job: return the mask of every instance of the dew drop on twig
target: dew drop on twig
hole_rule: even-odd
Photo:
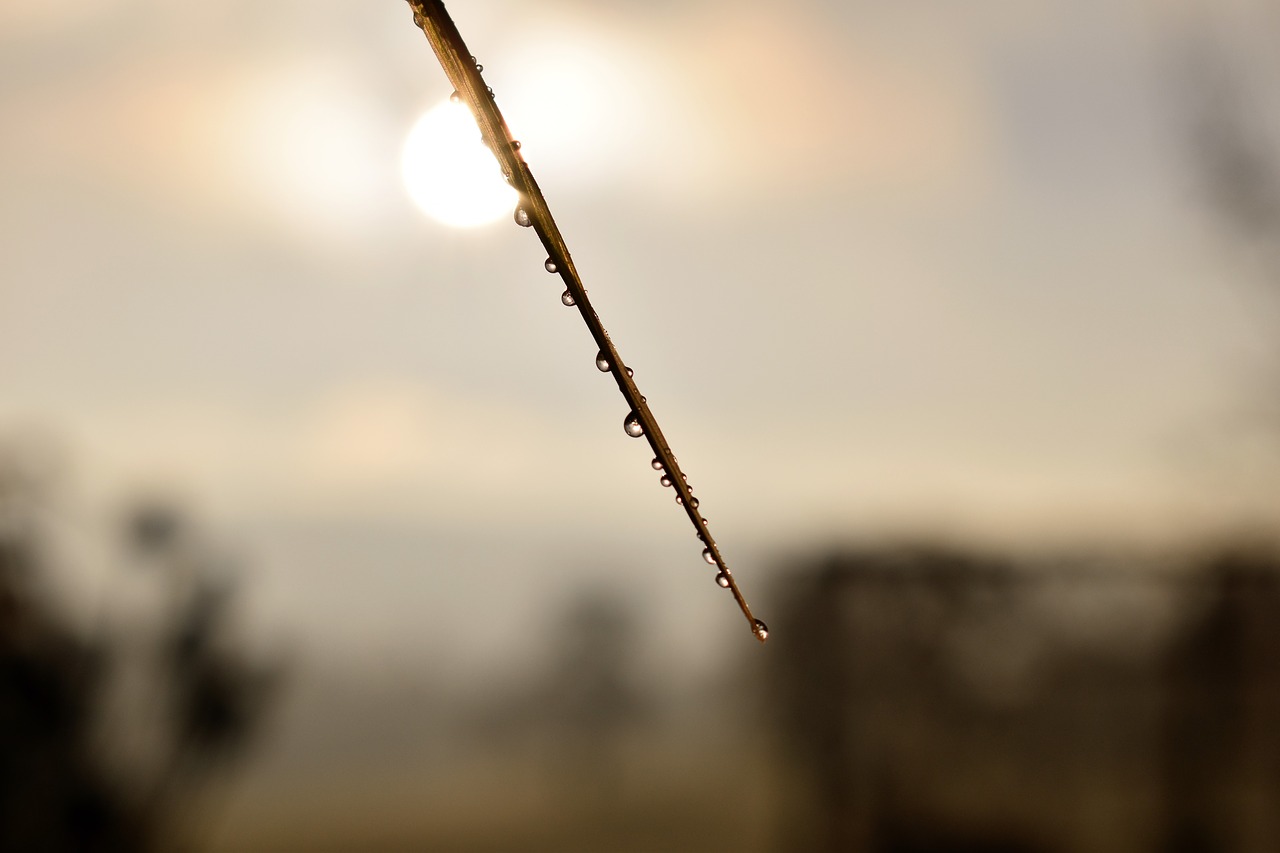
[[[766,623],[759,619],[754,619],[754,632],[761,641],[767,639],[769,631]]]
[[[561,296],[561,300],[562,304],[568,307],[575,305],[576,300],[571,292],[566,289]]]
[[[455,90],[450,94],[449,100],[453,103],[459,103],[462,101],[462,97],[460,93]]]
[[[513,140],[511,145],[514,150],[520,150],[523,144],[518,140]]]
[[[660,479],[660,484],[664,487],[672,487],[672,481],[669,475],[663,474]]]
[[[529,227],[533,224],[530,216],[527,210],[521,206],[517,206],[514,212],[514,222],[522,227]]]
[[[558,273],[558,266],[552,258],[548,257],[544,263],[544,269],[549,273]]]
[[[715,580],[718,585],[723,588],[727,588],[731,585],[728,576],[722,572],[717,574]]]
[[[655,470],[663,470],[664,466],[660,458],[658,457],[654,457],[651,463],[651,467]]]
[[[702,551],[702,557],[708,564],[715,565],[715,558],[709,546]]]
[[[627,416],[624,421],[624,430],[630,437],[641,437],[644,433],[644,428],[636,412],[632,411]]]
[[[699,498],[693,497],[690,502],[690,506],[695,509],[699,507],[700,503]]]
[[[609,372],[611,368],[611,365],[605,352],[602,350],[598,352],[595,361],[595,365],[598,370],[602,372]]]
[[[475,70],[479,73],[479,72],[483,72],[484,68],[482,64],[477,63],[475,66]]]
[[[629,377],[633,377],[634,375],[634,371],[629,367],[628,366],[625,370],[627,376]]]

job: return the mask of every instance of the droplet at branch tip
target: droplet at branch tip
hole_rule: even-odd
[[[754,617],[733,576],[721,561],[719,549],[708,530],[706,520],[698,511],[698,499],[694,497],[672,451],[634,381],[632,371],[624,365],[591,304],[570,257],[566,243],[524,158],[500,111],[493,92],[482,79],[483,66],[472,56],[441,0],[408,0],[415,24],[422,29],[455,91],[450,100],[468,105],[489,151],[493,154],[509,184],[521,195],[513,216],[518,225],[533,228],[547,253],[546,271],[560,274],[567,286],[561,298],[565,305],[577,307],[598,347],[597,367],[612,374],[630,409],[623,425],[627,436],[644,437],[654,453],[652,467],[670,480],[679,501],[718,569],[716,583],[730,591],[756,637],[763,642],[770,632],[764,622]]]

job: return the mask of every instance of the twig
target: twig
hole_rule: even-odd
[[[652,467],[662,471],[661,481],[675,490],[677,503],[681,504],[705,546],[704,559],[718,568],[717,583],[730,590],[756,637],[763,643],[769,634],[764,622],[754,617],[703,518],[697,501],[655,418],[593,308],[560,231],[539,188],[520,152],[520,143],[514,139],[477,64],[440,0],[408,0],[416,24],[423,30],[456,92],[455,97],[470,107],[484,141],[498,161],[508,182],[518,191],[520,199],[514,215],[518,224],[533,227],[547,252],[546,270],[559,273],[567,288],[561,300],[577,308],[598,347],[597,368],[610,372],[631,409],[623,425],[628,435],[646,437],[655,454]]]

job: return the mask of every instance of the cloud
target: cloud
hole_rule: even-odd
[[[604,434],[574,441],[578,426],[558,420],[553,413],[495,400],[452,394],[407,381],[370,379],[342,384],[293,405],[250,405],[245,400],[174,398],[66,413],[55,424],[74,424],[72,444],[81,451],[84,475],[93,493],[106,498],[112,490],[133,487],[179,488],[236,517],[291,515],[414,520],[435,519],[480,524],[499,518],[516,523],[542,519],[576,504],[575,513],[594,514],[594,502],[581,502],[578,496],[602,489],[646,453],[618,453],[627,441],[619,428],[613,442]]]
[[[687,78],[697,83],[682,93],[685,113],[712,145],[705,167],[713,170],[721,183],[730,182],[747,192],[800,194],[840,186],[910,189],[953,181],[980,168],[982,155],[982,103],[970,69],[957,57],[939,50],[922,62],[919,52],[858,37],[854,32],[825,32],[819,19],[762,6],[720,19],[716,28],[687,28],[699,37],[672,55],[675,62],[688,63]]]

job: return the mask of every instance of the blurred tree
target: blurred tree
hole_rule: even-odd
[[[1194,173],[1205,202],[1243,249],[1257,262],[1257,273],[1264,282],[1262,316],[1270,331],[1280,331],[1280,128],[1275,126],[1280,120],[1273,105],[1275,80],[1280,73],[1280,29],[1271,38],[1277,49],[1261,59],[1244,44],[1232,43],[1222,34],[1227,25],[1208,14],[1205,19],[1195,19],[1195,28],[1183,42],[1179,63],[1184,70],[1173,78],[1184,84],[1178,88],[1190,115],[1189,149]],[[1280,334],[1272,334],[1262,408],[1274,429],[1280,427]]]
[[[621,745],[628,731],[644,717],[645,704],[636,681],[637,626],[634,611],[618,597],[587,591],[571,602],[563,619],[558,651],[546,681],[544,708],[558,730],[556,739],[567,760],[565,769],[585,783],[584,789],[603,799],[615,799],[621,785]]]
[[[7,529],[0,536],[0,851],[119,851],[147,849],[148,827],[94,760],[90,724],[99,698],[104,650],[78,641],[30,594],[29,580],[39,567],[33,543]]]
[[[125,528],[134,555],[159,556],[163,571],[185,577],[166,601],[165,628],[158,647],[143,656],[160,664],[152,673],[167,707],[165,725],[153,731],[161,758],[148,778],[138,779],[106,758],[101,741],[109,685],[125,654],[119,642],[103,628],[96,636],[80,637],[48,599],[40,595],[38,581],[47,568],[34,505],[42,487],[23,462],[22,449],[0,449],[0,850],[57,853],[61,851],[166,851],[187,844],[172,817],[230,757],[242,753],[262,721],[279,669],[250,661],[234,649],[226,617],[233,603],[232,587],[212,583],[208,558],[185,537],[186,528],[175,509],[152,504],[132,514]]]

